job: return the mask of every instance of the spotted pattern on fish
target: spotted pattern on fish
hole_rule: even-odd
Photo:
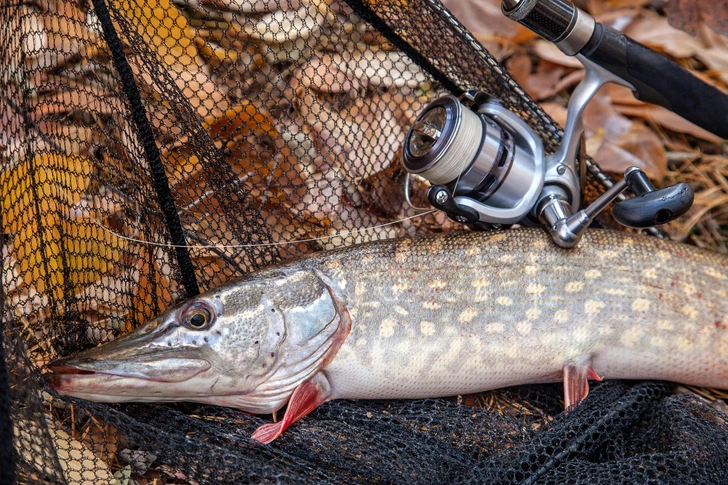
[[[383,241],[326,252],[251,274],[170,309],[145,326],[116,341],[55,363],[52,384],[63,393],[107,402],[187,400],[231,406],[253,412],[273,412],[290,400],[284,420],[261,427],[253,437],[265,442],[275,439],[286,427],[329,398],[421,398],[461,394],[520,384],[565,381],[582,390],[575,394],[565,393],[565,404],[576,404],[588,391],[587,377],[670,380],[693,385],[728,388],[728,257],[686,245],[637,235],[601,230],[587,231],[578,247],[568,250],[554,246],[545,230],[523,228],[493,234],[470,232]],[[184,315],[198,306],[209,308],[215,322],[201,332],[185,327]]]

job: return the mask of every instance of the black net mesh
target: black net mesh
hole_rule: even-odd
[[[587,403],[565,416],[559,386],[535,386],[491,392],[461,400],[329,402],[269,446],[249,442],[252,431],[269,419],[228,409],[194,405],[104,405],[62,397],[49,390],[41,375],[48,361],[104,342],[134,328],[177,301],[252,270],[318,250],[394,236],[453,229],[442,214],[416,215],[401,196],[400,144],[407,128],[426,101],[442,92],[479,88],[497,97],[532,126],[552,151],[561,136],[558,128],[436,0],[370,2],[326,0],[119,0],[9,2],[0,6],[0,79],[0,187],[2,199],[3,319],[0,376],[0,482],[92,484],[243,483],[721,483],[728,452],[725,415],[694,395],[673,396],[667,384],[610,382],[595,387]],[[590,179],[598,188],[609,180],[590,164]],[[413,186],[413,200],[423,206],[424,185]]]

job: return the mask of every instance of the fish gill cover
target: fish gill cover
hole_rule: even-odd
[[[437,0],[344,1],[334,0],[110,0],[78,1],[7,2],[0,9],[0,57],[3,92],[0,101],[0,192],[2,199],[3,325],[0,382],[0,437],[13,435],[13,443],[0,439],[0,480],[34,484],[291,483],[722,483],[728,450],[726,416],[692,394],[674,395],[669,384],[610,382],[596,386],[586,403],[564,416],[559,386],[531,386],[491,392],[462,400],[328,402],[270,446],[253,443],[248,438],[267,419],[220,407],[193,405],[105,405],[59,396],[46,385],[41,370],[50,360],[100,344],[133,329],[176,302],[255,269],[316,251],[371,240],[458,228],[440,214],[415,215],[400,193],[400,144],[409,125],[426,102],[442,92],[478,88],[497,97],[540,133],[549,152],[557,146],[561,130]],[[594,194],[602,190],[607,178],[590,162],[589,178]],[[414,202],[424,206],[424,184],[413,186]]]

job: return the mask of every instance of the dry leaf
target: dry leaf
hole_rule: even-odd
[[[540,105],[546,112],[559,126],[563,127],[566,125],[567,117],[567,108],[561,104],[554,102],[545,102]]]
[[[138,32],[157,52],[159,59],[163,61],[171,71],[179,73],[183,72],[192,66],[196,66],[197,52],[193,39],[188,30],[187,19],[179,11],[170,0],[153,0],[149,1],[133,0],[114,0],[115,7],[125,14],[132,25],[137,27]]]
[[[101,115],[110,115],[118,113],[123,113],[125,109],[124,104],[113,94],[106,92],[102,92],[94,86],[87,86],[71,91],[62,91],[42,96],[34,103],[31,115],[31,119],[37,122],[48,119],[50,115],[67,113],[71,111],[92,112]]]
[[[410,94],[426,82],[427,78],[421,68],[410,60],[404,53],[397,51],[391,51],[379,49],[371,49],[366,51],[355,51],[352,55],[352,59],[349,63],[348,70],[365,85],[392,87],[398,87],[402,94]]]
[[[620,9],[643,7],[651,3],[652,0],[588,0],[588,10],[594,17],[604,10],[608,11]]]
[[[615,105],[615,107],[621,114],[642,118],[650,122],[675,132],[688,134],[716,144],[721,144],[724,140],[716,135],[688,121],[676,114],[660,106],[646,104],[642,106],[631,106]]]
[[[541,61],[537,70],[533,75],[529,77],[523,87],[531,96],[538,100],[548,99],[561,92],[571,86],[576,84],[582,80],[584,76],[584,69],[573,71],[567,74],[566,68],[551,63],[547,61]]]
[[[545,40],[539,39],[534,44],[533,48],[536,55],[542,59],[558,65],[579,69],[582,69],[583,67],[579,60],[574,57],[565,54],[552,43]]]
[[[528,81],[531,76],[533,65],[531,58],[524,50],[518,50],[505,61],[505,66],[510,74],[519,85],[524,86]]]
[[[222,149],[236,174],[241,177],[250,177],[250,183],[256,184],[266,180],[272,176],[279,177],[283,175],[284,169],[278,166],[275,158],[283,143],[279,134],[274,125],[274,121],[265,111],[246,100],[240,104],[229,109],[222,115],[218,117],[209,116],[204,119],[203,126],[208,132],[218,148]],[[196,158],[189,161],[193,169],[181,169],[193,173],[198,171]]]
[[[670,24],[677,28],[693,34],[697,34],[703,22],[716,31],[728,35],[728,3],[724,0],[714,0],[701,2],[693,0],[670,0],[665,3],[663,8]]]
[[[518,24],[510,20],[504,16],[501,10],[501,0],[482,0],[474,1],[452,0],[444,0],[443,4],[455,17],[459,19],[468,30],[478,39],[491,39],[495,37],[500,37],[504,39],[512,40],[518,33]]]
[[[286,10],[299,9],[304,0],[200,0],[200,5],[219,10],[228,10],[248,14],[252,13],[257,14],[267,13],[279,9]],[[190,4],[196,4],[199,0],[190,0]]]
[[[13,238],[13,246],[25,284],[34,286],[39,293],[52,292],[55,298],[61,298],[69,285],[75,292],[98,279],[120,260],[126,242],[103,230],[91,220],[69,216],[70,212],[86,194],[91,179],[92,165],[89,160],[79,157],[52,153],[40,155],[17,166],[11,171],[0,173],[0,189],[2,194],[5,223]],[[67,274],[70,280],[64,281]]]
[[[294,78],[307,88],[314,88],[321,92],[339,93],[343,93],[351,91],[358,91],[362,86],[362,81],[356,77],[354,72],[350,69],[348,64],[351,57],[347,52],[344,53],[324,54],[320,56],[313,56],[309,61]]]
[[[25,41],[23,45],[26,66],[31,70],[39,70],[58,69],[76,61],[79,55],[90,43],[98,42],[97,35],[87,26],[85,13],[71,2],[58,2],[59,11],[53,12],[33,13],[29,16],[23,18]]]
[[[248,24],[243,28],[250,38],[271,44],[272,43],[280,44],[294,41],[298,39],[305,40],[319,32],[322,26],[327,18],[333,20],[333,15],[324,1],[320,0],[302,0],[302,6],[295,10],[274,10],[260,16],[256,24]]]
[[[706,25],[702,24],[699,29],[698,34],[698,38],[702,43],[705,47],[709,48],[718,47],[724,48],[728,47],[728,37],[716,32]]]
[[[709,69],[711,74],[718,76],[724,83],[728,84],[728,52],[725,47],[713,47],[704,49],[696,53],[696,57],[702,61]]]
[[[351,190],[346,192],[351,202],[352,195],[359,199],[359,204],[349,203],[355,207],[362,207],[371,213],[385,217],[396,218],[403,208],[404,200],[402,194],[402,184],[401,179],[405,173],[400,164],[400,157],[398,153],[395,161],[383,170],[377,172],[369,176],[353,180],[351,186]]]
[[[557,87],[565,71],[563,66],[544,61],[539,63],[536,73],[528,78],[525,85],[523,86],[526,91],[537,100],[547,99],[560,91]]]
[[[699,40],[692,36],[669,25],[667,19],[644,10],[640,15],[631,22],[624,30],[625,35],[647,46],[679,59],[691,57],[705,49]]]
[[[686,133],[711,142],[719,144],[723,142],[721,138],[697,126],[674,113],[662,107],[642,102],[634,97],[631,90],[625,87],[613,84],[609,84],[606,88],[614,106],[621,114],[642,118],[652,123],[679,133]]]
[[[584,112],[585,133],[587,140],[587,153],[593,156],[598,165],[607,172],[621,173],[631,166],[636,166],[644,170],[649,177],[660,180],[665,176],[667,165],[667,160],[662,142],[655,134],[641,123],[632,121],[618,113],[612,105],[606,90],[602,89],[587,106]]]
[[[138,284],[134,287],[132,308],[134,309],[134,315],[127,322],[146,322],[155,316],[160,311],[178,300],[178,293],[177,280],[171,277],[173,274],[172,265],[169,261],[169,254],[164,248],[148,246],[142,249],[135,265],[138,277]],[[132,330],[131,325],[121,330],[127,332]]]
[[[61,426],[51,419],[46,421],[53,444],[65,478],[69,485],[96,485],[109,484],[116,482],[106,462],[101,458],[82,440],[76,439],[67,433]]]

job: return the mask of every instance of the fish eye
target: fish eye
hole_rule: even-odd
[[[203,330],[208,328],[214,321],[213,312],[204,304],[197,302],[186,308],[182,315],[182,323],[188,328],[192,330]]]

